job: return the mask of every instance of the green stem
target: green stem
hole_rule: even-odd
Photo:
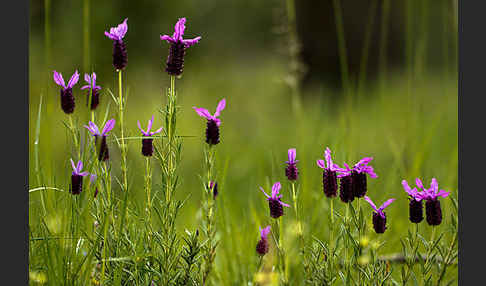
[[[75,146],[76,152],[77,150],[78,159],[80,159],[80,148],[78,140],[77,131],[72,118],[74,116],[72,115],[68,115],[70,127],[70,131],[71,131],[73,137],[73,141]]]
[[[175,76],[171,75],[170,78],[170,86],[168,102],[169,107],[168,110],[168,115],[169,119],[167,125],[168,147],[168,171],[166,191],[166,202],[169,203],[171,199],[172,185],[172,180],[174,169],[174,165],[175,157],[173,145],[174,137],[175,132],[174,131],[175,126],[173,125],[175,118],[175,106],[176,102],[175,93]]]
[[[329,229],[330,233],[330,241],[329,245],[330,245],[328,258],[330,262],[330,273],[334,274],[333,270],[334,266],[334,201],[331,197],[330,202],[330,208],[331,224]],[[332,282],[332,278],[331,276],[331,280]],[[331,281],[331,285],[333,284]]]
[[[125,101],[123,97],[122,88],[122,70],[118,70],[118,78],[119,100],[119,122],[121,138],[120,137],[121,157],[122,161],[121,163],[122,175],[123,179],[122,188],[123,191],[128,191],[127,177],[126,152],[126,148],[124,134],[124,111]]]
[[[151,183],[152,169],[151,171],[150,157],[146,157],[146,163],[145,182],[145,187],[147,195],[147,219],[150,225],[151,217],[151,187],[152,189]]]
[[[292,188],[292,194],[294,211],[297,222],[298,227],[297,230],[301,245],[301,251],[302,257],[304,264],[304,269],[306,266],[305,247],[305,243],[303,233],[302,225],[298,212],[298,197],[296,191],[295,184],[292,180],[291,184]]]

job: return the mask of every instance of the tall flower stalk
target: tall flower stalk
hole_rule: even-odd
[[[219,118],[221,111],[225,109],[226,105],[226,100],[222,99],[218,104],[213,116],[207,109],[194,107],[193,108],[199,116],[207,119],[206,140],[207,145],[204,152],[206,175],[203,182],[203,187],[204,191],[203,196],[204,198],[202,207],[204,218],[203,225],[205,234],[208,240],[204,248],[204,253],[205,267],[203,273],[203,284],[204,286],[211,272],[216,253],[217,242],[216,237],[215,221],[214,217],[215,211],[215,201],[217,193],[217,185],[215,177],[216,177],[214,170],[216,154],[215,145],[220,142],[220,135],[219,128],[221,124],[221,120]]]

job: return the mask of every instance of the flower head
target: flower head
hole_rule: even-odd
[[[175,25],[174,30],[174,32],[172,36],[166,35],[161,35],[160,38],[161,39],[173,44],[178,43],[183,43],[186,48],[191,46],[197,43],[201,38],[199,35],[198,37],[191,39],[183,39],[183,34],[184,36],[186,18],[180,18]]]
[[[62,89],[70,89],[78,82],[79,78],[79,74],[77,70],[75,72],[71,77],[69,81],[68,82],[67,87],[61,73],[58,73],[58,72],[54,70],[53,73],[53,77],[56,84],[62,87],[64,88]]]
[[[270,232],[270,225],[269,225],[263,229],[260,227],[259,226],[261,239],[258,242],[256,246],[256,250],[259,255],[264,255],[268,252],[269,248],[267,237]]]
[[[367,174],[372,178],[376,178],[378,177],[374,171],[373,167],[368,165],[368,164],[372,159],[373,161],[373,157],[365,157],[355,164],[352,169],[349,166],[345,164],[346,168],[344,169],[340,169],[339,171],[341,174],[337,177],[342,177],[350,175],[354,171],[359,174]]]
[[[162,127],[155,131],[151,131],[152,125],[154,120],[154,116],[152,116],[151,120],[148,121],[147,130],[145,131],[141,128],[140,121],[137,121],[138,127],[140,131],[141,131],[144,136],[151,136],[155,134],[160,133],[163,129],[163,127]]]
[[[122,40],[127,32],[128,28],[127,22],[128,18],[125,18],[123,22],[116,27],[114,27],[110,28],[110,32],[109,33],[105,31],[105,35],[109,38],[116,41],[121,40]]]
[[[376,206],[373,202],[368,196],[364,196],[364,199],[370,204],[374,211],[382,217],[383,217],[384,219],[385,215],[383,211],[383,210],[391,204],[395,199],[393,198],[386,201],[378,208]]]
[[[298,169],[296,165],[296,164],[298,161],[299,160],[295,160],[296,156],[296,149],[294,148],[290,149],[288,149],[288,161],[284,162],[288,165],[287,166],[285,170],[285,174],[290,181],[293,181],[298,179]]]
[[[325,169],[327,169],[331,171],[339,171],[344,170],[338,166],[339,165],[333,163],[331,155],[331,151],[327,146],[324,154],[325,159],[325,163],[324,160],[317,160],[317,164],[320,168]],[[327,163],[327,167],[326,165]]]
[[[261,186],[260,189],[267,197],[267,201],[269,202],[270,216],[274,218],[278,218],[284,214],[283,207],[283,206],[287,207],[291,206],[287,204],[280,201],[282,195],[279,195],[279,191],[281,187],[281,186],[280,182],[276,182],[272,187],[272,192],[270,197],[264,190]]]
[[[225,109],[226,104],[226,100],[224,99],[222,99],[218,104],[215,112],[214,115],[211,115],[211,114],[208,110],[204,108],[200,108],[194,107],[193,108],[199,116],[206,118],[208,120],[212,120],[217,123],[215,124],[219,127],[221,123],[221,121],[218,117],[220,116],[220,112]]]
[[[93,72],[91,76],[90,75],[86,73],[84,77],[85,80],[88,84],[81,87],[81,90],[88,89],[96,90],[100,90],[101,88],[100,86],[96,85],[96,73]]]
[[[106,136],[108,132],[112,130],[114,128],[115,124],[115,119],[111,119],[106,122],[104,127],[101,133],[100,133],[99,129],[96,124],[91,121],[89,121],[89,126],[85,125],[84,127],[88,129],[92,134],[94,136]]]
[[[81,172],[83,167],[83,164],[81,160],[78,161],[76,165],[72,159],[70,159],[72,167],[73,168],[72,175],[87,176],[89,173],[85,171],[86,172]]]

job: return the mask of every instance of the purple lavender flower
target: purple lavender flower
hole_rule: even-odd
[[[281,185],[280,182],[276,182],[272,187],[272,192],[270,197],[264,190],[261,186],[260,189],[267,197],[267,199],[269,203],[270,215],[271,217],[276,219],[283,215],[284,213],[283,206],[287,207],[291,206],[287,204],[280,201],[281,196],[283,195],[279,195],[279,190],[281,189]]]
[[[296,156],[296,150],[297,149],[293,148],[292,149],[288,149],[288,161],[284,162],[288,165],[287,166],[285,170],[285,174],[290,181],[294,181],[298,179],[298,169],[296,165],[297,161],[299,160],[295,160]]]
[[[106,139],[107,133],[113,129],[115,125],[115,119],[111,119],[106,122],[106,123],[101,133],[100,134],[99,129],[96,124],[90,121],[89,126],[85,125],[84,127],[88,129],[92,134],[95,138],[95,143],[97,147],[99,154],[99,158],[98,156],[99,161],[105,161],[109,159],[109,151],[108,146],[106,142]],[[101,136],[101,141],[98,145],[98,137]]]
[[[71,178],[71,182],[70,191],[73,195],[77,195],[81,193],[82,191],[82,186],[83,180],[82,182],[83,177],[88,175],[90,173],[86,172],[81,172],[82,168],[83,168],[83,164],[81,160],[77,162],[76,166],[74,162],[71,158],[71,164],[73,169]]]
[[[402,185],[406,192],[408,193],[410,201],[409,204],[409,218],[412,223],[420,223],[423,219],[423,205],[422,201],[424,192],[420,192],[415,188],[411,189],[406,180],[402,180]],[[421,182],[417,177],[416,181],[420,183],[416,185],[421,185]]]
[[[439,190],[437,180],[434,178],[432,178],[430,188],[428,189],[424,189],[423,193],[422,198],[426,200],[426,219],[428,224],[433,226],[440,225],[442,220],[442,213],[440,203],[438,199],[440,197],[447,197],[450,193],[443,190]],[[420,182],[420,185],[424,186]]]
[[[352,169],[345,163],[344,162],[345,169],[341,168],[337,171],[341,173],[336,177],[341,179],[340,180],[340,193],[339,195],[342,202],[347,203],[354,201],[353,182]]]
[[[335,197],[337,193],[337,175],[336,171],[342,170],[338,165],[333,163],[331,155],[331,150],[327,147],[324,154],[325,160],[317,160],[317,165],[323,169],[323,191],[326,196],[330,198]],[[327,168],[326,166],[327,163]]]
[[[387,227],[386,226],[386,215],[384,211],[383,210],[392,203],[395,199],[390,199],[386,201],[378,208],[376,206],[369,197],[365,195],[364,198],[371,206],[374,210],[373,215],[373,223],[374,229],[376,233],[384,233]]]
[[[79,74],[77,69],[70,79],[66,87],[62,74],[54,70],[53,73],[53,77],[56,84],[62,87],[60,91],[61,107],[66,114],[70,114],[74,112],[75,105],[75,101],[74,97],[72,93],[72,89],[79,79]]]
[[[260,235],[261,237],[256,246],[256,251],[259,255],[263,256],[264,255],[268,252],[269,248],[268,241],[268,235],[270,232],[271,227],[269,225],[263,229],[260,227],[259,226],[260,231]]]
[[[90,183],[91,185],[96,183],[97,175],[93,173],[93,174],[90,175]],[[95,198],[96,198],[99,192],[98,189],[97,185],[95,188],[94,197]]]
[[[198,115],[207,119],[206,138],[206,142],[210,145],[217,145],[220,141],[219,126],[221,125],[221,121],[218,117],[220,116],[220,112],[225,108],[226,104],[226,100],[222,99],[217,106],[216,111],[213,116],[207,109],[194,107],[192,108],[196,111]]]
[[[88,89],[87,98],[87,105],[89,105],[89,101],[90,95],[91,93],[91,104],[90,108],[91,110],[95,110],[99,103],[99,92],[98,92],[101,88],[100,86],[96,85],[96,73],[93,72],[91,76],[89,74],[85,74],[84,78],[85,80],[88,84],[81,87],[81,91],[82,90]]]
[[[369,174],[371,178],[376,178],[378,177],[374,171],[373,167],[367,164],[374,158],[370,157],[365,157],[355,164],[352,169],[347,168],[339,177],[350,176],[352,177],[352,184],[353,196],[360,198],[366,194],[367,190],[367,179],[366,174]]]
[[[143,139],[142,140],[142,155],[148,157],[152,156],[153,154],[153,138],[145,138]],[[151,120],[148,121],[147,131],[145,131],[141,128],[140,121],[137,121],[138,127],[142,133],[144,137],[149,137],[161,132],[163,128],[164,127],[162,127],[155,131],[150,132],[154,120],[154,116],[152,116]]]
[[[176,76],[181,75],[183,71],[184,63],[185,49],[197,43],[202,38],[199,36],[193,39],[183,39],[183,34],[184,34],[186,18],[180,18],[176,24],[174,30],[175,30],[172,36],[166,35],[161,35],[159,39],[167,41],[170,44],[169,53],[166,64],[166,72],[170,75]]]
[[[218,186],[217,182],[211,181],[210,182],[209,186],[209,190],[212,190],[213,194],[213,199],[216,199],[216,197],[218,194]]]
[[[127,52],[125,43],[123,41],[128,29],[127,23],[128,17],[123,22],[116,27],[111,27],[109,33],[105,31],[105,35],[113,41],[113,63],[114,67],[118,70],[122,70],[126,67],[127,63]]]

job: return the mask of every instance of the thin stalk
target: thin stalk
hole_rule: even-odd
[[[212,145],[210,145],[205,152],[207,174],[206,182],[204,183],[203,190],[205,190],[204,194],[206,201],[204,206],[203,204],[203,210],[205,213],[205,222],[207,239],[207,245],[205,248],[206,252],[204,256],[205,260],[205,269],[203,273],[203,285],[205,285],[210,273],[212,269],[212,265],[215,258],[215,254],[216,245],[215,236],[214,207],[214,194],[215,180],[213,178],[213,171],[215,159],[216,152]],[[214,182],[213,186],[211,186],[211,181]]]
[[[68,115],[70,127],[70,130],[72,134],[73,138],[73,142],[75,146],[75,148],[78,153],[78,160],[80,157],[80,148],[78,140],[77,131],[72,118],[74,116],[72,115]]]
[[[176,102],[175,93],[175,76],[171,75],[170,78],[170,86],[168,102],[169,107],[168,108],[168,113],[169,111],[168,117],[169,119],[167,123],[168,150],[168,171],[166,191],[166,202],[169,203],[171,199],[172,178],[173,176],[175,156],[173,147],[174,141],[174,133],[175,135],[173,123],[175,119],[175,106]]]
[[[146,208],[147,214],[147,219],[150,225],[151,217],[151,210],[152,206],[151,205],[151,201],[152,177],[152,173],[150,161],[150,157],[146,157],[146,162],[145,181],[145,188],[147,196],[147,210]]]
[[[121,165],[123,181],[122,186],[122,191],[128,191],[127,177],[126,148],[124,134],[124,106],[125,104],[122,91],[122,70],[118,70],[118,78],[119,100],[119,123],[121,136],[120,140],[121,156]]]
[[[330,273],[335,273],[333,272],[334,264],[334,199],[331,198],[330,201],[330,214],[331,224],[329,228],[330,234],[330,240],[329,245],[330,245],[329,249],[329,253],[328,257],[330,262]],[[332,281],[331,284],[332,286]]]
[[[296,192],[295,183],[296,182],[291,182],[292,190],[292,195],[293,201],[294,211],[298,226],[297,230],[301,245],[301,251],[302,257],[304,264],[304,269],[306,266],[305,247],[305,243],[304,239],[302,226],[300,218],[298,212],[298,197]]]

